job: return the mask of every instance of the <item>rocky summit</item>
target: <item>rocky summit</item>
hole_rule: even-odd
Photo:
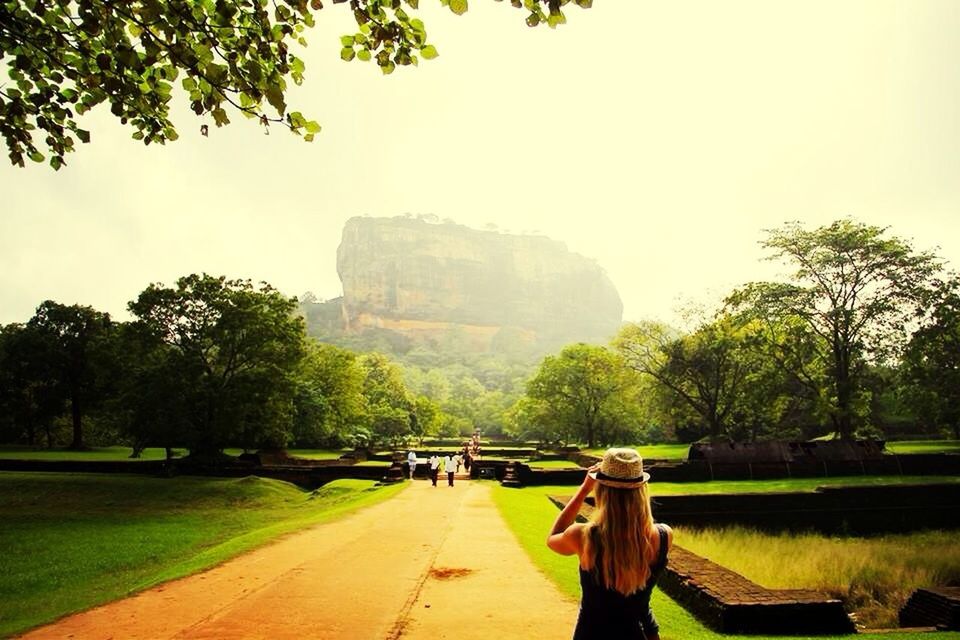
[[[486,350],[500,341],[533,343],[545,347],[576,341],[607,341],[620,327],[623,306],[617,290],[602,268],[594,261],[569,251],[563,243],[538,235],[520,235],[478,230],[451,223],[436,223],[408,217],[381,218],[355,217],[346,222],[337,256],[337,266],[343,289],[343,297],[326,303],[326,318],[335,319],[345,333],[356,334],[372,329],[390,330],[411,338],[432,339],[455,330],[477,349]]]

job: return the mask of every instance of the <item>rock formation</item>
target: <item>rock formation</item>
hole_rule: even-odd
[[[386,329],[414,338],[429,338],[453,331],[460,332],[475,349],[488,349],[499,341],[518,341],[552,347],[574,341],[607,341],[621,324],[622,304],[613,283],[595,262],[569,251],[563,243],[541,236],[518,235],[476,230],[450,223],[437,224],[409,218],[354,218],[347,221],[337,256],[337,269],[343,285],[343,297],[326,305],[325,317],[330,321],[336,309],[342,331],[356,334],[370,328]]]

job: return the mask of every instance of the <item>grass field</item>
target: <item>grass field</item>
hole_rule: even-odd
[[[960,477],[956,476],[848,476],[841,477],[799,478],[768,480],[717,481],[694,483],[660,483],[652,482],[650,486],[653,495],[676,495],[763,492],[803,492],[812,491],[821,486],[864,486],[947,483],[960,483]]]
[[[562,557],[548,550],[544,543],[548,530],[560,511],[544,497],[550,493],[550,488],[540,487],[515,489],[493,486],[494,499],[508,525],[534,562],[562,591],[572,597],[579,598],[579,588],[576,556]],[[661,627],[661,637],[665,640],[801,640],[813,640],[806,636],[739,636],[718,634],[705,627],[684,609],[658,590],[654,591],[652,605]],[[896,632],[877,636],[886,640],[960,640],[960,633],[952,632],[934,634]],[[835,640],[839,638],[851,638],[855,636],[817,636],[815,640]]]
[[[668,444],[642,445],[617,445],[636,449],[644,459],[685,460],[689,449],[690,444],[684,444],[670,443]],[[599,456],[602,456],[606,450],[606,448],[585,449],[581,452]]]
[[[526,463],[532,468],[555,469],[578,469],[582,468],[576,463],[568,460],[533,460]]]
[[[801,478],[774,480],[713,481],[709,482],[677,483],[655,482],[655,477],[650,485],[651,495],[691,495],[735,493],[802,492],[812,491],[821,486],[874,486],[908,484],[960,483],[960,477],[956,476],[853,476],[847,477]],[[572,495],[577,489],[571,485],[556,485],[552,486],[531,487],[531,489],[542,490],[551,495]]]
[[[931,531],[866,538],[848,537],[831,537],[814,534],[772,534],[736,527],[720,529],[676,529],[676,541],[685,548],[740,573],[757,583],[770,588],[810,588],[826,592],[844,601],[848,610],[856,611],[858,622],[869,628],[896,628],[897,613],[916,588],[960,583],[960,546],[956,541],[956,532]]]
[[[887,442],[885,446],[890,453],[902,454],[931,453],[960,453],[960,441],[956,440],[929,440],[927,441],[903,441]]]
[[[132,448],[123,446],[99,447],[81,451],[74,451],[63,449],[34,449],[27,447],[11,445],[2,445],[0,449],[0,459],[45,460],[88,460],[92,461],[109,460],[125,461],[148,460],[161,460],[165,458],[165,450],[161,448],[148,448],[143,451],[139,459],[131,459]],[[174,450],[175,455],[183,455],[186,451],[180,450]]]
[[[178,478],[164,479],[121,475],[0,472],[0,594],[0,638],[72,612],[106,602],[158,583],[210,567],[277,536],[391,497],[406,486],[402,483],[375,489],[372,481],[338,480],[310,493],[287,483],[254,477],[239,479]]]

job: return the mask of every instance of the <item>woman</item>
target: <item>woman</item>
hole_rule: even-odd
[[[633,449],[608,449],[600,463],[590,468],[576,495],[569,501],[556,520],[547,540],[548,547],[561,555],[579,555],[582,601],[573,640],[659,640],[659,628],[650,608],[650,593],[666,563],[667,553],[672,543],[672,532],[667,525],[653,523],[647,484],[650,476],[644,472],[641,456]],[[589,522],[583,524],[574,522],[584,500],[596,487],[596,507]]]

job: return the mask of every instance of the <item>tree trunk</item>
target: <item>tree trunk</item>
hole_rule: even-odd
[[[82,418],[80,401],[78,393],[71,394],[71,410],[73,430],[72,442],[68,448],[72,450],[80,450],[84,448],[82,433]]]
[[[852,403],[852,392],[850,376],[850,361],[849,353],[842,349],[836,349],[835,354],[835,387],[837,399],[837,418],[835,422],[840,439],[845,440],[853,439]]]

